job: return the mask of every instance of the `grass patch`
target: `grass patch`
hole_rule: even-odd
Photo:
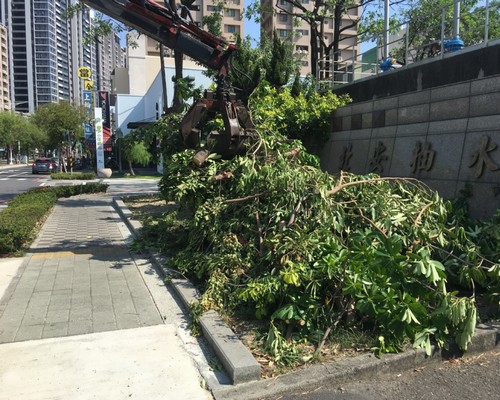
[[[136,175],[132,175],[128,172],[117,172],[113,171],[113,173],[111,177],[111,179],[116,178],[139,179],[158,179],[162,177],[162,174],[158,173],[145,173],[141,174],[141,173],[136,171]]]

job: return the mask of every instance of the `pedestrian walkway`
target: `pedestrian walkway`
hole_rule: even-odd
[[[119,218],[113,211],[109,199],[90,197],[62,199],[44,226],[32,255],[10,296],[0,302],[0,310],[4,310],[0,322],[1,330],[0,343],[89,333],[162,324],[161,318],[136,266],[127,249],[118,224]]]
[[[177,327],[180,310],[168,310],[163,301],[170,294],[147,262],[138,262],[128,250],[127,243],[130,234],[112,206],[112,199],[105,195],[83,195],[60,200],[45,223],[32,249],[0,300],[0,399],[104,398],[115,399],[132,397],[136,398],[209,399],[209,394],[200,387],[200,376],[177,334]],[[127,387],[115,387],[121,382]],[[168,390],[174,391],[169,398]],[[102,371],[97,376],[93,371]]]

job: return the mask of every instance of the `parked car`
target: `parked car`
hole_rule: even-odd
[[[57,167],[54,161],[50,159],[42,158],[38,158],[40,159],[36,159],[32,165],[32,172],[33,174],[44,173],[50,173],[55,172],[57,171]]]

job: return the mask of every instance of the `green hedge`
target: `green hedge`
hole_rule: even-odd
[[[92,180],[96,179],[96,177],[95,173],[91,172],[87,173],[77,172],[73,172],[72,174],[68,173],[53,173],[51,174],[51,178],[57,180]]]
[[[79,194],[105,192],[108,186],[103,184],[95,183],[90,184],[70,186],[46,187],[33,189],[19,195],[10,202],[7,208],[0,213],[0,256],[6,256],[16,254],[25,251],[37,236],[38,228],[43,221],[45,217],[60,197],[68,197]]]

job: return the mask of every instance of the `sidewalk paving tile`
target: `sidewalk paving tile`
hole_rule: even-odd
[[[59,200],[41,230],[38,238],[33,247],[30,258],[20,277],[12,280],[13,289],[0,302],[0,343],[82,334],[163,324],[162,319],[132,256],[129,252],[118,224],[121,220],[112,206],[112,200],[106,196],[92,195],[83,195]]]

